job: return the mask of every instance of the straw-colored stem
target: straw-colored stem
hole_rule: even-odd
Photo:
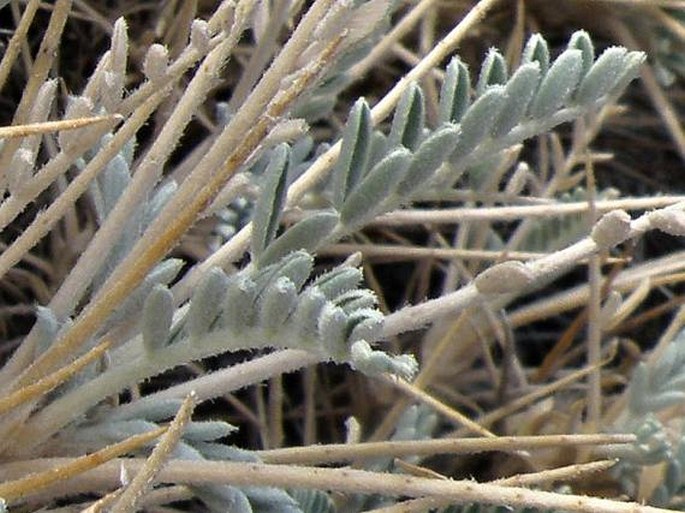
[[[101,450],[83,457],[70,459],[63,459],[60,464],[43,467],[37,465],[26,469],[30,475],[13,480],[3,479],[0,485],[0,497],[10,502],[33,494],[42,489],[81,474],[92,471],[104,463],[126,453],[132,452],[163,434],[167,428],[163,427],[138,435],[133,436],[121,442],[109,446]]]
[[[424,440],[367,442],[354,444],[332,444],[295,447],[258,451],[256,453],[265,463],[318,465],[339,462],[349,462],[360,459],[387,457],[426,456],[438,454],[471,454],[492,451],[514,452],[515,451],[613,444],[631,444],[637,439],[632,434],[594,434],[588,435],[509,436],[490,438],[449,438]]]
[[[159,473],[179,442],[187,425],[190,421],[195,404],[194,397],[192,394],[185,399],[176,415],[144,464],[133,478],[125,487],[109,510],[112,513],[125,513],[137,511],[137,506],[143,498],[144,493],[152,487],[153,480]]]
[[[327,490],[348,493],[377,494],[396,497],[432,497],[448,500],[454,504],[472,503],[503,505],[510,507],[532,507],[586,513],[665,513],[669,510],[634,503],[570,494],[564,494],[467,481],[446,480],[395,474],[390,474],[345,468],[340,469],[229,462],[176,460],[170,462],[159,474],[160,482],[198,484],[226,484],[234,486],[270,486],[282,488],[298,488]],[[108,462],[92,470],[87,477],[87,486],[94,489],[118,484],[122,463],[128,471],[136,472],[144,463],[140,458]],[[0,476],[7,476],[28,470],[26,463],[0,466]],[[65,459],[33,460],[30,465],[34,469],[49,467],[71,460]],[[84,482],[76,480],[72,485],[77,489],[84,489]]]

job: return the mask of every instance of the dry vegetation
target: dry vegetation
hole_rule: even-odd
[[[0,11],[4,52],[0,65],[0,173],[3,198],[0,208],[0,494],[10,511],[248,511],[359,512],[480,511],[492,504],[543,511],[660,511],[683,508],[685,352],[683,168],[685,141],[680,119],[685,69],[685,0],[405,0],[396,2],[389,27],[381,26],[381,0],[360,15],[344,2],[329,0],[169,0],[55,1],[13,0]],[[469,66],[476,95],[485,93],[477,74],[491,46],[499,49],[512,77],[532,33],[543,34],[554,60],[579,28],[589,32],[597,54],[616,45],[648,54],[639,76],[625,91],[505,149],[483,154],[440,187],[424,188],[391,208],[358,218],[354,207],[375,201],[321,192],[341,150],[339,140],[352,110],[392,139],[394,107],[414,102],[420,85],[429,130],[440,126],[446,67],[455,53]],[[305,270],[300,286],[313,288],[319,275],[363,268],[364,284],[345,300],[364,304],[363,321],[375,321],[370,289],[385,317],[377,353],[360,346],[321,350],[293,342],[285,319],[259,318],[276,340],[255,340],[264,333],[231,331],[240,340],[225,347],[210,332],[233,272],[254,273],[240,286],[260,286],[256,271],[280,260],[272,239],[309,218],[328,200],[336,209],[312,228],[336,226],[317,246],[305,245],[317,258],[290,261]],[[249,237],[256,198],[278,198],[288,188],[280,208],[262,207],[253,222],[272,234]],[[281,161],[300,163],[299,176],[284,183],[277,174],[284,141],[294,148]],[[177,356],[161,355],[185,334],[205,344]],[[367,43],[340,71],[333,62]],[[321,87],[322,76],[331,83],[346,70],[340,89]],[[397,150],[393,166],[410,166],[409,156]],[[147,358],[165,362],[146,367],[132,363]],[[362,95],[372,108],[367,113],[355,102]],[[342,4],[337,20],[324,18]]]

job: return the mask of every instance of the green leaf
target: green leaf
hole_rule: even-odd
[[[335,361],[343,360],[347,354],[347,316],[342,309],[328,302],[324,307],[319,317],[318,324],[318,329],[319,337],[327,354]]]
[[[209,442],[226,437],[236,432],[237,428],[226,422],[220,421],[193,421],[187,425],[183,433],[183,440],[187,442]]]
[[[620,47],[610,47],[601,54],[583,79],[575,96],[576,101],[580,104],[585,105],[590,105],[605,95],[612,91],[618,80],[622,76],[626,63],[627,49]]]
[[[221,305],[225,295],[229,280],[225,273],[219,268],[214,267],[207,271],[200,281],[195,291],[191,300],[186,319],[186,327],[188,334],[192,337],[200,337],[209,331],[221,310]]]
[[[243,275],[230,277],[221,310],[222,311],[219,323],[221,327],[230,329],[238,333],[243,329],[254,325],[256,320],[254,316],[254,305],[257,293],[257,285],[251,278]]]
[[[296,251],[289,252],[280,259],[281,266],[273,266],[279,270],[273,275],[287,277],[296,287],[298,291],[309,278],[313,267],[313,257],[305,250],[299,249]]]
[[[369,160],[372,138],[372,132],[371,113],[367,103],[364,99],[358,99],[349,115],[342,137],[341,151],[332,175],[333,189],[333,203],[335,207],[339,208],[359,181],[363,175]]]
[[[300,295],[297,307],[291,318],[294,326],[296,326],[299,334],[306,339],[316,339],[318,336],[318,320],[322,311],[328,300],[325,294],[316,286],[309,287]]]
[[[581,74],[584,78],[593,65],[595,56],[593,43],[588,33],[582,29],[572,34],[571,38],[568,45],[568,49],[577,49],[581,51],[582,55],[582,70]]]
[[[314,252],[321,244],[325,242],[339,221],[339,217],[336,211],[329,210],[317,212],[307,217],[288,229],[270,244],[268,248],[263,252],[260,258],[260,266],[263,266],[274,263],[289,253],[298,250],[304,250],[308,252]]]
[[[158,283],[152,289],[146,299],[143,308],[142,325],[141,329],[144,349],[150,354],[152,354],[164,346],[168,340],[173,318],[174,308],[173,295],[167,287]]]
[[[385,207],[385,201],[389,198],[406,174],[411,161],[411,154],[408,150],[401,148],[393,151],[374,167],[349,196],[341,208],[341,222],[349,228],[356,227],[372,219],[383,211]]]
[[[371,308],[364,308],[349,314],[350,322],[353,326],[349,338],[350,341],[366,340],[368,342],[372,342],[381,338],[384,318],[383,314],[378,310]]]
[[[493,85],[502,85],[506,83],[508,74],[506,62],[502,55],[494,48],[489,50],[487,55],[482,65],[478,81],[476,87],[476,96],[478,97],[485,93],[488,88]]]
[[[362,288],[360,289],[354,289],[342,294],[335,298],[334,303],[345,311],[346,314],[350,315],[357,311],[364,309],[371,309],[375,307],[377,302],[375,294],[370,290]]]
[[[625,59],[623,68],[619,76],[615,81],[608,94],[617,94],[624,90],[632,80],[639,76],[639,70],[646,58],[646,54],[642,52],[629,52]]]
[[[328,300],[333,300],[340,295],[357,287],[362,279],[362,274],[360,270],[355,267],[339,266],[324,274],[315,279],[312,285],[320,290]]]
[[[259,325],[268,330],[277,330],[283,326],[290,314],[294,311],[297,304],[297,290],[294,284],[286,277],[282,276],[273,283],[261,294],[259,304]]]
[[[494,137],[504,136],[522,120],[538,87],[540,76],[539,65],[536,61],[519,67],[514,74],[505,87],[506,103],[503,107],[494,125],[492,133]]]
[[[545,76],[549,68],[550,55],[547,43],[540,34],[534,34],[529,39],[523,51],[521,62],[521,65],[535,62],[539,63],[541,75]]]
[[[532,117],[540,119],[546,118],[563,106],[571,96],[581,78],[583,63],[582,51],[573,49],[564,51],[555,61],[543,79],[535,98],[531,106],[530,113]]]
[[[265,179],[259,197],[255,206],[253,217],[252,242],[251,248],[253,261],[258,261],[261,254],[276,236],[282,208],[285,200],[287,172],[289,160],[289,150],[287,144],[281,144],[274,149],[265,173]]]
[[[316,490],[303,490],[298,489],[289,491],[289,493],[297,502],[302,510],[302,513],[335,513],[336,509],[333,502],[329,496],[324,492]]]
[[[412,157],[411,163],[405,177],[400,183],[398,187],[398,191],[401,196],[405,197],[426,183],[433,174],[447,158],[454,149],[459,133],[459,128],[451,123],[448,123],[437,129],[424,140]]]
[[[422,91],[416,84],[412,84],[403,94],[395,111],[388,142],[388,147],[393,148],[401,146],[413,151],[419,144],[422,134],[425,122],[425,110],[424,99]]]
[[[439,109],[439,119],[440,123],[458,123],[468,108],[470,99],[470,79],[467,67],[455,56],[448,65],[440,94]]]
[[[504,86],[491,86],[482,96],[478,98],[468,110],[464,116],[461,125],[461,131],[453,151],[449,158],[451,164],[456,164],[459,160],[473,151],[476,147],[493,129],[494,123],[502,109],[506,99]]]
[[[306,251],[296,251],[287,254],[276,262],[259,270],[253,277],[257,287],[257,293],[258,295],[280,277],[285,276],[295,283],[301,284],[307,279],[311,270],[313,259]]]

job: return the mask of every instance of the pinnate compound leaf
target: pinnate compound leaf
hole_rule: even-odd
[[[543,79],[536,96],[531,106],[531,115],[535,118],[546,118],[565,105],[580,81],[583,67],[583,56],[580,50],[571,49],[565,51],[556,59]]]
[[[446,70],[446,73],[440,93],[439,110],[439,119],[440,123],[458,123],[468,108],[470,100],[470,77],[467,67],[456,57],[451,60]]]
[[[253,260],[258,261],[261,254],[275,237],[277,231],[283,205],[285,200],[287,172],[289,161],[289,150],[287,144],[281,144],[274,149],[265,173],[265,179],[253,215],[252,243],[251,247]]]
[[[341,209],[341,222],[349,228],[358,226],[380,214],[384,210],[386,201],[395,190],[397,186],[405,176],[411,162],[411,154],[408,150],[401,148],[391,152],[368,173],[346,200]]]
[[[333,171],[333,203],[335,207],[339,208],[353,189],[361,179],[367,166],[370,157],[372,138],[372,130],[371,113],[367,103],[364,99],[359,99],[354,105],[349,115],[348,120],[343,132],[340,155]]]
[[[416,84],[412,84],[403,94],[395,111],[388,142],[390,148],[402,146],[410,150],[414,151],[420,142],[425,122],[425,108],[423,92]]]

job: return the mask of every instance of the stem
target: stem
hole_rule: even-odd
[[[372,226],[402,226],[410,224],[456,224],[466,221],[513,221],[532,218],[546,218],[554,216],[562,216],[587,212],[587,202],[555,203],[549,203],[541,205],[529,205],[465,208],[447,208],[426,210],[416,209],[404,209],[391,212],[378,217],[369,224]],[[613,210],[620,209],[629,211],[661,208],[685,201],[685,196],[676,195],[635,198],[624,198],[613,200],[600,200],[596,202],[596,209],[598,213],[605,213]]]
[[[0,90],[3,88],[21,48],[20,46],[25,39],[32,21],[40,5],[40,0],[30,0],[26,6],[19,23],[13,32],[0,63]]]
[[[55,4],[34,62],[29,74],[29,79],[23,89],[21,100],[16,110],[12,121],[13,125],[23,124],[27,117],[42,86],[46,79],[58,52],[61,36],[72,6],[72,0],[57,0]],[[22,141],[16,139],[6,141],[0,153],[0,178],[4,177],[4,170],[8,169],[10,161]]]
[[[602,412],[601,377],[601,368],[600,364],[601,356],[602,323],[601,317],[602,282],[601,257],[598,253],[590,257],[588,265],[590,295],[588,306],[587,346],[587,364],[594,370],[589,374],[587,395],[588,401],[588,423],[592,432],[601,429],[600,425]],[[588,194],[588,211],[589,231],[598,220],[598,216],[595,203],[596,199],[596,185],[593,166],[591,160],[586,167],[586,178]]]
[[[570,494],[563,494],[469,481],[445,480],[343,468],[339,469],[230,462],[174,460],[160,471],[159,480],[166,483],[210,484],[225,484],[235,486],[271,486],[281,488],[317,489],[349,493],[376,494],[398,497],[432,497],[449,500],[454,504],[472,503],[505,505],[509,507],[530,507],[586,513],[666,513],[670,510],[647,506],[632,502],[622,502]],[[87,476],[75,478],[67,487],[69,491],[118,486],[122,464],[128,471],[137,472],[144,463],[140,458],[110,461],[90,471]],[[21,474],[51,467],[72,460],[67,458],[55,458],[0,466],[0,474],[5,479]]]
[[[34,415],[16,436],[15,443],[8,450],[26,453],[93,406],[130,384],[141,382],[164,371],[185,363],[237,348],[227,348],[226,340],[240,340],[248,349],[276,345],[271,341],[264,344],[262,336],[252,337],[246,334],[222,334],[196,341],[186,340],[168,347],[152,355],[130,355],[120,363],[114,362],[111,369],[89,382],[87,386],[82,386],[52,402]],[[274,353],[161,391],[117,409],[116,416],[129,415],[159,401],[184,398],[191,392],[195,393],[197,401],[201,402],[291,371],[322,361],[322,357],[310,352],[298,350],[285,350]]]
[[[492,451],[504,451],[509,452],[550,448],[602,445],[617,443],[624,444],[634,443],[637,438],[633,435],[602,435],[564,435],[499,437],[495,438],[467,438],[457,439],[453,438],[422,440],[370,442],[353,444],[330,444],[257,451],[255,452],[265,463],[318,465],[336,462],[350,462],[356,459],[387,457],[404,457],[413,455],[426,456],[437,454],[471,454]]]
[[[433,300],[426,301],[418,305],[404,308],[389,315],[385,319],[383,336],[387,338],[408,331],[418,329],[434,321],[447,315],[453,315],[478,301],[486,300],[490,302],[492,308],[499,309],[523,294],[548,283],[575,266],[580,261],[587,259],[602,249],[591,238],[587,237],[572,245],[553,254],[525,264],[530,274],[530,285],[524,290],[504,294],[500,294],[495,297],[480,294],[473,283],[466,286],[454,292]],[[632,221],[628,239],[640,236],[650,227],[648,215],[644,215]],[[664,209],[685,209],[685,202],[680,202]]]

